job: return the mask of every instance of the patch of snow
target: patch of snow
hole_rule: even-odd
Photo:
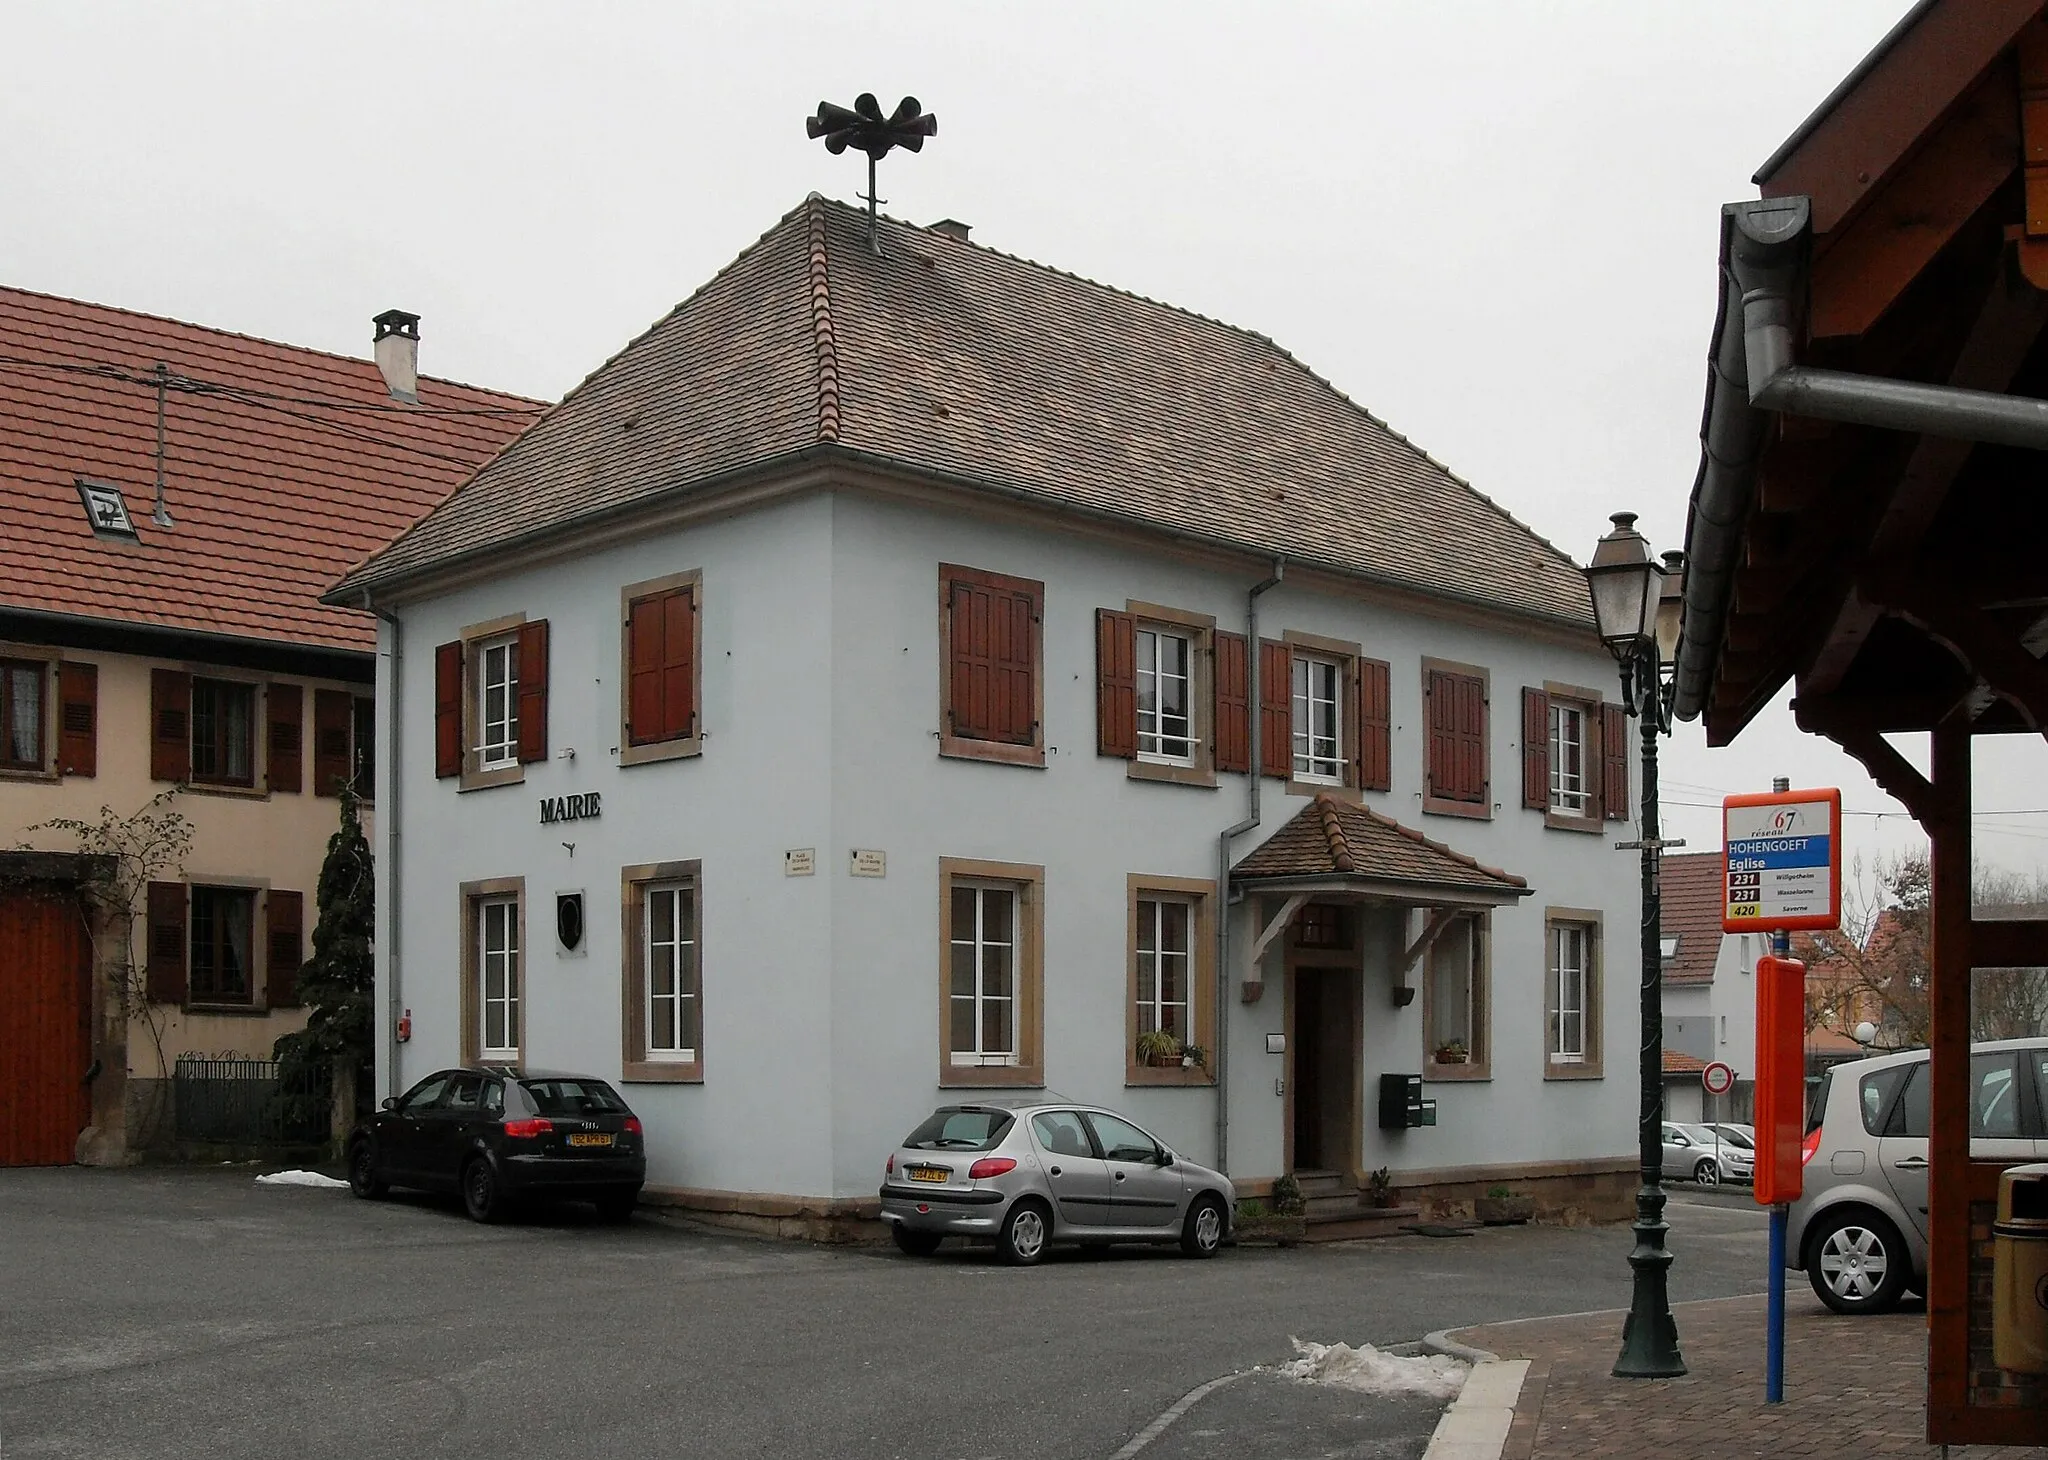
[[[348,1182],[316,1172],[299,1169],[291,1169],[257,1176],[255,1180],[257,1184],[332,1189],[347,1188]]]
[[[1280,1365],[1278,1372],[1289,1378],[1379,1395],[1415,1395],[1449,1401],[1457,1397],[1471,1368],[1465,1361],[1437,1354],[1408,1357],[1385,1353],[1366,1343],[1355,1349],[1343,1343],[1326,1345],[1290,1338],[1299,1357]]]

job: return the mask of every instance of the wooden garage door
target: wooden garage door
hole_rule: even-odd
[[[0,890],[0,1166],[68,1164],[73,1160],[77,1136],[90,1119],[89,1091],[84,1079],[89,1060],[89,945],[76,900],[60,891]]]

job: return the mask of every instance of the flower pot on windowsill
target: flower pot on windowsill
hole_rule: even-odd
[[[1466,1065],[1470,1059],[1469,1051],[1462,1046],[1448,1045],[1435,1051],[1432,1057],[1433,1063],[1440,1065]]]
[[[1178,1069],[1183,1067],[1183,1057],[1180,1053],[1154,1050],[1141,1054],[1141,1063],[1148,1068],[1167,1069]]]
[[[1533,1219],[1535,1208],[1534,1197],[1525,1195],[1483,1196],[1474,1199],[1474,1213],[1477,1220],[1487,1226],[1524,1224]]]

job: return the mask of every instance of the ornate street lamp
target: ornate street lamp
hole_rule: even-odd
[[[1634,1232],[1632,1304],[1613,1374],[1618,1377],[1676,1377],[1686,1373],[1668,1297],[1668,1270],[1672,1259],[1665,1247],[1664,1193],[1661,1187],[1663,1080],[1662,1062],[1660,857],[1667,844],[1660,840],[1657,774],[1657,736],[1670,733],[1674,667],[1681,611],[1682,554],[1670,553],[1660,567],[1629,512],[1613,515],[1613,530],[1602,538],[1586,571],[1599,637],[1619,663],[1623,702],[1641,726],[1641,837],[1623,848],[1640,849],[1642,860],[1639,1109],[1640,1176]]]

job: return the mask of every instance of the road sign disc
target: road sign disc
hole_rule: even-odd
[[[1702,1084],[1707,1093],[1717,1095],[1725,1094],[1732,1089],[1736,1078],[1734,1070],[1724,1062],[1715,1061],[1706,1065],[1702,1072]]]

